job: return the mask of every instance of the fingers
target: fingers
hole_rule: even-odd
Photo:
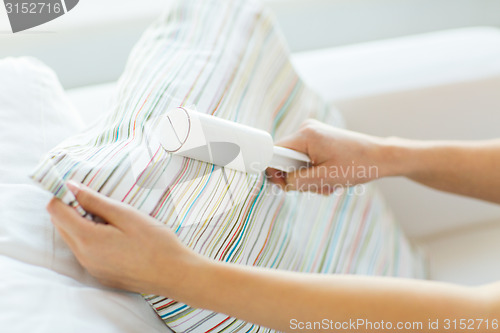
[[[319,156],[311,156],[309,147],[321,144],[325,142],[318,142],[318,121],[312,119],[308,119],[302,123],[298,131],[291,135],[277,142],[276,145],[291,149],[310,155],[313,167],[305,168],[300,168],[287,174],[273,169],[268,169],[267,173],[271,181],[277,184],[286,191],[306,191],[318,193],[330,193],[329,186],[325,183],[327,172],[315,164],[325,160]]]
[[[54,225],[54,226],[64,241],[69,247],[72,251],[74,253],[78,250],[77,241],[71,235],[58,225],[56,221],[54,219],[50,219]]]
[[[62,202],[60,199],[53,198],[47,206],[47,211],[51,214],[51,219],[56,228],[63,231],[63,237],[70,246],[76,244],[76,236],[83,235],[92,234],[93,230],[92,226],[96,225],[83,217],[71,207]]]
[[[308,147],[310,146],[311,142],[316,140],[318,130],[318,126],[322,123],[314,119],[308,119],[303,121],[298,130],[294,133],[282,139],[277,141],[275,144],[282,147],[287,148],[298,151],[303,153],[308,154]]]
[[[131,216],[132,210],[122,204],[84,186],[73,181],[68,181],[67,186],[75,196],[79,203],[85,211],[102,218],[107,222],[117,227],[126,227],[129,222]]]
[[[327,168],[320,165],[308,168],[299,169],[293,172],[288,173],[286,179],[286,189],[292,191],[311,192],[323,194],[330,194],[334,191],[331,187],[327,181],[328,175]]]
[[[302,131],[298,131],[293,134],[286,137],[276,142],[275,145],[278,146],[290,149],[307,154],[307,140],[303,132]]]
[[[269,180],[273,183],[279,186],[284,190],[286,186],[286,173],[282,171],[276,169],[270,168],[269,167],[266,171]]]
[[[279,186],[283,191],[291,191],[310,192],[328,195],[332,194],[337,189],[328,182],[327,168],[323,166],[318,166],[314,167],[298,169],[294,172],[285,173],[285,172],[271,168],[265,170],[270,181]]]
[[[96,245],[102,245],[106,239],[107,242],[112,235],[112,232],[121,233],[118,229],[110,225],[94,223],[84,218],[73,208],[67,205],[58,199],[53,198],[46,207],[51,216],[51,220],[58,232],[82,266],[88,269],[89,264],[88,257],[89,253],[95,252]]]

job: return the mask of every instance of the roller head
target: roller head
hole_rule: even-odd
[[[273,141],[271,135],[267,132],[244,125],[194,111],[180,107],[169,111],[164,115],[154,130],[154,136],[166,151],[182,156],[249,173],[259,173],[265,170],[270,163],[273,156]]]

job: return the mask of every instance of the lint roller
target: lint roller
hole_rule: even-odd
[[[195,111],[183,107],[179,107],[169,111],[163,115],[154,130],[154,135],[165,150],[171,153],[190,158],[249,173],[260,173],[269,167],[287,172],[308,166],[311,161],[307,155],[290,149],[274,146],[272,137],[268,132]]]

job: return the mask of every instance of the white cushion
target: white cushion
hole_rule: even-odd
[[[117,85],[116,82],[111,82],[107,83],[104,83],[72,89],[67,91],[67,96],[79,113],[83,121],[88,125],[95,121],[105,113],[108,111],[111,104],[111,99],[115,90]]]
[[[426,251],[430,254],[429,267],[430,275],[433,280],[437,280],[469,285],[478,285],[488,283],[492,283],[500,281],[500,265],[498,265],[498,255],[500,252],[500,224],[498,221],[485,224],[480,227],[467,227],[448,233],[445,237],[441,235],[427,239],[425,245]]]
[[[500,28],[476,27],[437,32],[334,48],[298,53],[293,56],[293,62],[298,72],[308,85],[329,101],[336,101],[350,99],[357,99],[368,96],[427,88],[431,86],[454,84],[492,77],[500,75]]]
[[[0,149],[0,295],[0,327],[7,332],[24,332],[28,330],[38,330],[54,332],[87,332],[91,331],[112,332],[165,332],[166,328],[143,299],[136,294],[115,291],[103,287],[85,272],[53,227],[45,208],[52,196],[28,178],[29,171],[35,167],[37,162],[46,151],[67,137],[83,129],[83,122],[66,97],[54,73],[35,59],[0,59]]]

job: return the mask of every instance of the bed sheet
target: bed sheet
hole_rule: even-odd
[[[157,324],[156,316],[140,295],[103,289],[56,272],[50,269],[10,258],[6,256],[0,256],[0,266],[2,270],[0,277],[0,291],[2,298],[0,305],[0,324],[3,332],[49,332],[53,333],[82,332],[169,332],[168,328],[162,323]]]
[[[113,290],[102,286],[84,271],[53,227],[44,208],[52,196],[33,183],[27,175],[46,151],[85,125],[61,88],[54,73],[34,59],[7,59],[0,62],[0,150],[0,331],[10,333],[23,332],[169,332],[167,328],[140,295]]]

